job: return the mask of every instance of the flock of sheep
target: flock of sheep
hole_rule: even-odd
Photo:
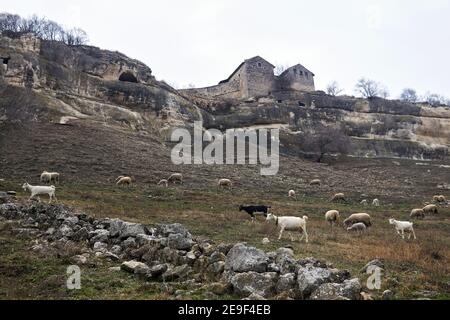
[[[289,231],[299,232],[301,242],[304,238],[307,244],[309,240],[307,230],[308,216],[299,217],[287,216],[279,217],[270,212],[271,207],[265,206],[240,206],[238,210],[247,212],[255,222],[255,214],[263,214],[268,222],[274,222],[280,231],[278,240],[281,240],[284,232]],[[371,216],[366,213],[357,213],[351,215],[343,221],[343,225],[348,232],[356,232],[362,234],[372,226]],[[423,219],[427,215],[438,214],[438,206],[435,204],[448,204],[447,199],[442,195],[437,195],[433,197],[434,204],[427,204],[424,208],[411,210],[410,219]],[[48,186],[32,186],[26,182],[22,186],[24,190],[30,192],[30,200],[41,195],[48,195],[50,199],[50,204],[53,200],[57,201],[56,194],[56,188],[54,185]],[[398,234],[405,240],[405,233],[409,234],[408,240],[412,236],[417,239],[414,229],[414,223],[409,221],[400,221],[393,219],[389,219],[389,223],[394,226]],[[44,171],[40,177],[40,181],[46,184],[59,183],[60,174],[56,172],[50,172]],[[169,178],[159,181],[157,185],[168,187],[170,183],[177,184],[184,184],[183,175],[179,173],[174,173]],[[325,219],[332,227],[340,223],[341,215],[338,210],[331,210],[325,213]],[[116,185],[121,186],[130,186],[134,180],[130,177],[126,176],[119,176],[115,181]],[[232,188],[233,184],[230,179],[220,179],[218,183],[218,188]],[[342,193],[337,193],[331,198],[331,202],[347,202],[345,195]],[[321,186],[321,181],[317,179],[310,182],[310,186]],[[297,199],[295,190],[293,190],[289,190],[288,197]],[[374,199],[371,204],[376,207],[380,207],[380,200]],[[360,205],[369,206],[369,200],[362,200]],[[294,240],[291,233],[291,240]]]

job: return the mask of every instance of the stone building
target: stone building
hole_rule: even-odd
[[[198,95],[216,98],[227,98],[242,99],[255,98],[269,96],[281,91],[315,91],[314,77],[314,73],[310,71],[300,64],[292,67],[283,72],[279,77],[274,74],[275,66],[260,56],[256,56],[241,63],[235,71],[225,80],[221,81],[218,85],[204,88],[187,89],[182,91],[192,95]]]

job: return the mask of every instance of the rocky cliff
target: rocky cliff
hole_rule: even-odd
[[[293,91],[274,92],[271,97],[244,101],[214,99],[177,91],[166,84],[156,80],[149,67],[118,52],[112,52],[89,46],[67,46],[58,42],[40,40],[30,35],[19,35],[14,38],[0,36],[0,124],[21,121],[37,121],[65,124],[73,120],[95,121],[107,126],[118,127],[149,134],[158,135],[163,140],[171,128],[178,126],[191,126],[194,120],[203,120],[205,128],[277,127],[283,129],[282,142],[285,152],[301,152],[295,140],[302,132],[312,130],[319,124],[331,126],[339,124],[353,141],[353,155],[364,157],[397,157],[421,159],[445,158],[449,155],[450,141],[450,107],[435,107],[425,104],[413,104],[376,98],[368,100],[351,97],[332,97],[320,92],[305,93]]]

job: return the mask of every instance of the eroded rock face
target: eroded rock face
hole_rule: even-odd
[[[247,296],[251,294],[255,293],[263,297],[272,297],[275,293],[275,289],[276,283],[278,276],[276,273],[260,273],[251,271],[253,272],[238,273],[231,278],[231,283],[233,286],[235,293],[242,296]]]

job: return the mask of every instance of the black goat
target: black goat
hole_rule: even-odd
[[[245,206],[241,205],[239,208],[239,211],[244,211],[248,213],[251,217],[253,221],[256,219],[255,214],[263,214],[266,218],[271,208],[270,206]]]

